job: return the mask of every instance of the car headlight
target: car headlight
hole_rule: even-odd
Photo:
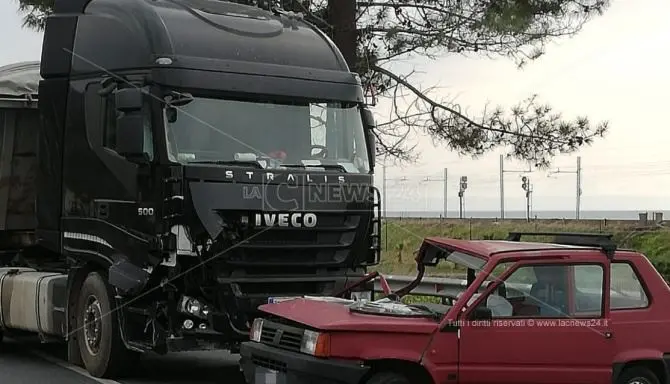
[[[308,354],[319,357],[325,357],[329,356],[330,352],[330,336],[327,334],[317,332],[309,330],[305,330],[302,340],[301,345],[300,351],[303,353]]]
[[[259,342],[261,341],[261,336],[263,325],[263,319],[261,318],[255,318],[253,322],[252,326],[250,330],[250,338],[252,341]]]

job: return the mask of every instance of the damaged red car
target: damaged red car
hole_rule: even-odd
[[[248,384],[301,384],[446,384],[658,384],[668,382],[670,359],[670,288],[645,256],[635,251],[617,249],[609,235],[571,234],[512,233],[507,240],[462,240],[426,237],[417,253],[417,277],[411,284],[392,293],[383,276],[374,273],[355,285],[377,278],[384,291],[383,298],[372,301],[353,301],[339,298],[341,291],[330,297],[287,298],[259,307],[264,316],[255,319],[249,341],[242,345],[240,363]],[[439,263],[451,263],[466,272],[467,282],[460,293],[455,292],[442,302],[410,303],[403,299],[420,286],[427,267],[434,267]],[[549,243],[520,241],[522,235],[555,236]]]

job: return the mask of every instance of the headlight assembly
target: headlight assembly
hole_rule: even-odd
[[[319,357],[328,357],[330,353],[330,336],[327,334],[317,332],[309,330],[305,330],[302,340],[300,349],[302,353],[308,354]]]

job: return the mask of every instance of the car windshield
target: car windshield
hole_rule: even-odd
[[[195,97],[192,101],[171,111],[166,109],[166,133],[169,146],[168,151],[171,160],[182,163],[205,162],[233,164],[237,162],[247,165],[252,162],[257,162],[264,167],[287,166],[291,167],[316,166],[354,173],[369,173],[369,160],[360,106],[353,103],[330,102],[318,103],[284,104]]]

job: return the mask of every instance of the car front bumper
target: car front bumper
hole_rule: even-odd
[[[248,384],[358,384],[370,368],[350,361],[322,359],[299,353],[292,352],[255,342],[246,342],[241,345],[240,355],[241,354],[240,364],[244,373],[245,379]]]

